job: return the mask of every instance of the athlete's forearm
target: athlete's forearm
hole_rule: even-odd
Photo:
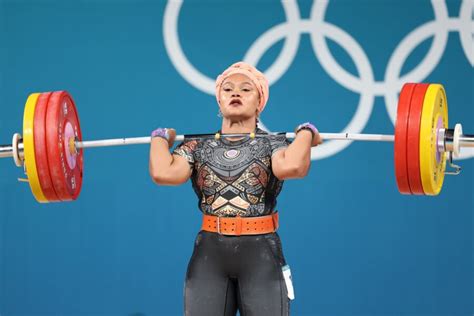
[[[159,180],[159,179],[164,177],[169,169],[173,161],[173,157],[169,150],[168,144],[166,140],[160,137],[152,138],[150,149],[150,160],[149,164],[150,174],[155,181]]]
[[[311,163],[311,153],[312,133],[307,130],[302,130],[298,132],[295,138],[285,151],[284,160],[284,164],[288,166],[292,166],[296,170],[298,170],[298,174],[303,177],[308,173]]]

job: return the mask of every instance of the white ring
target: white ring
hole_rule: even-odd
[[[13,136],[12,141],[13,155],[13,159],[16,166],[19,167],[23,166],[23,162],[19,156],[18,145],[19,141],[21,138],[20,134],[16,133]]]
[[[462,125],[458,123],[458,124],[455,125],[453,136],[453,152],[454,158],[458,158],[460,154],[461,150],[460,144],[459,141],[460,136],[463,134],[462,127]]]
[[[474,42],[474,24],[473,20],[474,12],[474,2],[471,0],[464,0],[461,5],[459,16],[459,35],[462,47],[464,51],[466,57],[469,61],[472,67],[474,65],[474,52],[473,48]]]

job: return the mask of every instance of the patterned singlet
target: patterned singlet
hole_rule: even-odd
[[[271,135],[267,137],[257,137],[251,140],[248,136],[239,140],[230,140],[222,138],[218,140],[212,138],[200,140],[190,140],[182,142],[174,149],[173,153],[185,157],[193,170],[191,176],[192,186],[199,199],[198,206],[203,213],[221,216],[237,216],[247,217],[267,215],[273,212],[277,203],[276,199],[282,188],[283,182],[275,177],[271,168],[271,157],[275,152],[288,146],[291,142],[283,135]],[[256,134],[267,134],[269,133],[257,127]]]

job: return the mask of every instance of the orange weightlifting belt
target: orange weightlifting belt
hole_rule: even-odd
[[[236,236],[245,235],[253,235],[270,233],[275,232],[278,228],[278,213],[275,212],[270,215],[255,217],[242,217],[238,216],[234,217],[222,217],[204,214],[201,230],[212,232],[216,232],[223,235],[232,235]]]

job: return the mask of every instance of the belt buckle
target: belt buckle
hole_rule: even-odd
[[[235,234],[236,236],[240,236],[241,235],[242,227],[242,217],[238,215],[235,218]],[[220,235],[229,235],[227,234],[223,234],[221,231],[221,226],[220,222],[221,216],[217,216],[216,223],[217,229],[217,233]]]

